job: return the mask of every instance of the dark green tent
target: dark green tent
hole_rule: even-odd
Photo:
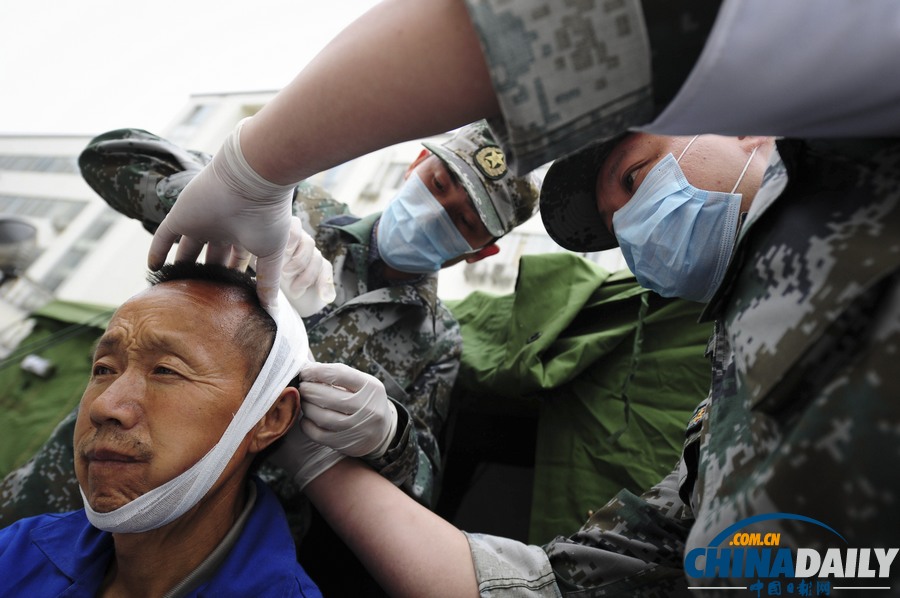
[[[13,352],[0,361],[0,443],[0,478],[25,463],[49,437],[54,428],[78,403],[90,374],[93,344],[105,328],[114,310],[110,307],[60,301],[54,301],[33,313],[34,328]],[[35,356],[51,368],[47,376],[39,375],[40,370],[21,366],[27,356]]]

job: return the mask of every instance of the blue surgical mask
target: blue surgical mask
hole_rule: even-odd
[[[706,303],[712,296],[722,280],[733,248],[738,226],[741,194],[734,193],[755,154],[755,148],[731,193],[706,191],[690,185],[673,154],[668,154],[649,172],[632,198],[613,215],[613,227],[627,264],[641,285],[667,297],[677,297]]]
[[[399,271],[410,273],[428,273],[437,271],[448,261],[473,250],[459,231],[448,214],[417,175],[413,173],[381,215],[377,231],[377,247],[383,261],[389,266]]]

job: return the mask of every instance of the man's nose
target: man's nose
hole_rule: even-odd
[[[101,393],[92,400],[89,411],[92,422],[97,426],[111,423],[126,429],[133,427],[139,419],[141,411],[140,400],[146,390],[142,378],[134,372],[126,371],[105,388]]]

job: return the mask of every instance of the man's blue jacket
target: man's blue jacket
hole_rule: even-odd
[[[95,596],[103,581],[114,548],[111,534],[94,528],[87,519],[83,509],[67,513],[42,515],[21,520],[0,531],[0,596]],[[258,479],[254,479],[257,491],[256,501],[239,538],[214,576],[192,592],[190,596],[240,597],[255,596],[321,598],[319,590],[296,560],[296,551],[283,510],[271,490]]]

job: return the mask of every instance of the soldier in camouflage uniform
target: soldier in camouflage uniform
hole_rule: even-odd
[[[747,585],[748,579],[686,579],[682,561],[691,549],[703,546],[729,525],[753,515],[777,512],[797,513],[826,523],[846,538],[846,547],[899,546],[900,520],[893,505],[900,497],[900,480],[881,459],[896,458],[900,444],[900,378],[890,365],[900,340],[900,143],[896,139],[780,140],[739,236],[725,276],[704,315],[717,323],[709,348],[713,375],[711,391],[687,426],[684,456],[671,475],[642,497],[623,492],[595,514],[575,536],[558,538],[540,550],[495,538],[469,536],[482,595],[503,595],[510,586],[532,589],[536,595],[689,595],[686,585]],[[753,23],[747,18],[715,22],[716,11],[753,10],[754,3],[679,3],[631,2],[606,3],[602,11],[588,3],[467,1],[503,112],[490,122],[511,160],[528,168],[641,124],[651,131],[699,132],[678,115],[693,110],[675,96],[693,97],[694,103],[727,95],[713,85],[717,69],[701,51],[708,39],[725,43],[719,55],[743,57],[741,96],[792,79],[761,74],[751,82],[747,75],[761,60],[741,44],[772,45],[766,35],[740,37]],[[762,132],[821,137],[897,133],[898,93],[873,82],[853,87],[851,68],[829,70],[840,58],[865,70],[880,61],[857,61],[846,47],[834,57],[812,18],[791,22],[795,40],[808,31],[818,47],[797,60],[802,81],[815,73],[814,62],[832,72],[834,87],[807,98],[801,89],[783,90],[799,97],[783,102],[773,88],[756,106],[731,104],[720,121],[700,119],[705,131]],[[742,531],[782,531],[782,546],[824,548],[834,536],[815,526],[794,521],[768,521]],[[541,211],[551,232],[554,210],[577,209],[563,194],[556,203],[547,200],[552,178],[547,174]],[[897,39],[882,26],[867,29],[882,55]],[[573,155],[573,162],[594,151],[594,162],[586,165],[591,186],[602,155],[615,142]],[[841,18],[877,23],[879,13],[852,9]],[[569,247],[585,249],[593,241],[570,230]],[[900,594],[900,566],[893,566],[891,583],[879,583]],[[889,113],[877,108],[881,92],[887,94]],[[652,50],[652,70],[645,62]]]
[[[424,505],[434,507],[440,485],[442,463],[439,439],[448,413],[451,390],[457,374],[462,343],[457,321],[437,297],[437,273],[400,272],[384,264],[376,240],[381,213],[358,218],[321,188],[302,182],[296,189],[293,211],[326,259],[332,263],[337,297],[333,303],[305,319],[311,349],[318,362],[342,362],[378,378],[395,404],[398,416],[397,432],[386,453],[369,464]],[[458,216],[468,208],[467,221],[482,224],[475,236],[480,241],[475,250],[447,262],[474,261],[495,253],[494,241],[536,213],[539,188],[534,176],[513,177],[484,123],[474,123],[440,145],[427,143],[426,149],[410,167],[408,175],[423,178],[427,172],[448,192],[470,203],[446,208]],[[84,177],[116,210],[137,219],[152,231],[178,197],[179,191],[210,157],[181,149],[145,131],[129,129],[109,132],[94,139],[79,159]],[[74,418],[69,416],[30,462],[8,476],[0,488],[0,522],[6,524],[33,513],[81,508],[71,464],[71,428]],[[273,468],[264,466],[261,474],[277,487],[299,540],[310,515],[296,489]],[[425,185],[433,190],[434,180]]]
[[[425,505],[433,508],[437,499],[442,467],[439,440],[448,413],[450,394],[457,374],[462,346],[457,321],[437,297],[437,275],[397,272],[381,259],[375,237],[386,232],[379,229],[380,212],[361,218],[346,213],[347,208],[327,196],[322,189],[303,183],[297,189],[293,208],[308,232],[315,235],[317,247],[334,268],[337,297],[335,302],[305,320],[313,352],[319,362],[341,362],[379,378],[399,408],[401,424],[388,453],[369,464]],[[486,247],[460,257],[472,262],[495,253],[494,241],[536,213],[539,185],[533,176],[516,177],[510,174],[486,124],[476,123],[460,130],[452,139],[442,144],[424,143],[430,154],[424,152],[410,168],[410,174],[429,156],[451,177],[438,185],[452,185],[455,178],[464,189],[485,229],[480,240]]]
[[[893,140],[841,141],[778,140],[738,237],[729,266],[704,314],[717,322],[709,350],[713,373],[710,393],[687,424],[682,458],[670,475],[640,498],[624,490],[592,516],[575,535],[557,538],[541,548],[509,539],[469,533],[467,550],[453,552],[439,525],[424,524],[415,534],[444,544],[431,556],[435,579],[465,578],[472,566],[481,596],[654,596],[693,595],[689,587],[746,587],[753,582],[740,566],[719,577],[688,578],[683,561],[694,550],[718,545],[713,540],[726,529],[751,517],[772,517],[739,527],[741,532],[780,533],[779,548],[811,548],[823,554],[829,549],[896,548],[900,542],[900,516],[892,506],[900,495],[900,479],[884,460],[896,457],[900,441],[900,377],[893,370],[900,339],[900,142]],[[573,234],[585,211],[572,209],[577,218],[565,223],[567,206],[588,202],[596,209],[594,174],[574,183],[570,165],[584,166],[577,155],[556,163],[545,178],[541,207],[549,231],[571,248],[596,249],[597,239],[609,239],[610,232]],[[377,494],[349,465],[340,464],[306,487],[317,508],[336,499],[330,486]],[[365,538],[373,517],[344,524],[339,505],[329,521]],[[612,149],[627,141],[615,140],[600,148],[600,163],[616,161]],[[830,577],[834,586],[871,586],[873,580]],[[876,584],[900,592],[897,564],[889,577]],[[397,559],[414,558],[393,543],[383,550]],[[826,524],[828,529],[784,514],[801,516]],[[692,558],[690,571],[704,563]],[[429,592],[427,578],[418,591]],[[402,579],[403,567],[392,572]],[[421,563],[406,565],[414,572]]]
[[[704,313],[717,324],[710,347],[713,375],[710,395],[688,424],[682,462],[661,484],[640,498],[624,491],[594,515],[577,534],[548,543],[543,571],[554,576],[560,592],[584,595],[690,595],[686,586],[747,585],[747,578],[686,579],[681,560],[694,548],[706,547],[726,527],[754,515],[792,512],[824,522],[844,536],[848,547],[896,546],[900,540],[900,518],[890,505],[900,496],[900,480],[879,462],[879,455],[896,454],[900,443],[899,377],[891,371],[891,356],[900,341],[900,167],[900,142],[892,140],[842,142],[779,140],[738,240],[726,277]],[[594,250],[612,235],[603,231],[592,236],[566,219],[575,214],[584,230],[584,206],[597,207],[594,185],[572,184],[571,169],[614,160],[615,141],[556,163],[545,179],[541,210],[549,232],[570,249]],[[499,579],[527,578],[544,558],[534,551],[528,564],[501,556],[513,552],[503,539],[471,536],[477,570],[493,572],[479,580],[484,591]],[[834,545],[834,535],[817,526],[791,521],[765,521],[741,531],[782,532],[781,547],[824,549]]]
[[[482,595],[505,595],[505,588],[517,585],[539,595],[691,595],[686,586],[747,585],[748,579],[686,579],[682,561],[692,548],[704,546],[727,526],[749,516],[780,511],[801,514],[827,523],[847,539],[846,547],[898,546],[900,519],[891,504],[900,497],[898,478],[879,462],[879,455],[896,455],[900,441],[899,377],[890,370],[890,357],[900,341],[900,253],[900,144],[896,140],[808,141],[780,139],[741,232],[725,278],[705,311],[717,323],[710,347],[713,376],[710,395],[687,425],[684,456],[671,475],[640,498],[624,491],[594,515],[576,535],[558,538],[540,550],[489,537],[469,536]],[[670,8],[692,16],[670,19],[670,35],[665,33],[663,3],[643,3],[643,17],[630,1],[608,5],[606,15],[584,4],[577,9],[592,13],[589,19],[572,19],[561,5],[469,1],[504,114],[491,123],[510,155],[517,155],[525,167],[570,152],[588,140],[613,137],[629,126],[646,124],[674,99],[712,28],[710,3]],[[806,107],[833,106],[832,117],[809,126],[802,108],[780,125],[753,125],[746,111],[731,110],[732,129],[826,134],[850,104],[829,104],[822,96]],[[499,22],[514,23],[535,37],[523,45],[538,48],[538,39],[579,40],[567,46],[557,43],[509,76],[508,38],[531,39],[501,32]],[[778,520],[744,530],[783,531],[783,546],[822,548],[831,538],[816,526]],[[584,85],[585,76],[563,72],[583,68],[608,83],[628,58],[641,62],[631,51],[649,42],[653,55],[653,70],[632,69],[632,85]],[[592,39],[606,46],[610,61],[578,61],[578,49]],[[552,89],[556,103],[548,109],[522,90]],[[545,221],[569,202],[541,201]],[[576,36],[573,29],[599,32],[603,23],[617,35]],[[591,184],[600,164],[597,154],[587,167]],[[873,130],[890,130],[896,123],[883,117]],[[871,134],[872,129],[850,125],[844,133]],[[574,234],[568,245],[591,245]],[[639,22],[643,18],[649,40],[641,38]],[[778,100],[764,103],[777,110]]]
[[[826,523],[846,539],[845,547],[895,547],[900,544],[900,518],[892,505],[900,498],[900,480],[891,467],[900,447],[900,377],[891,368],[900,342],[900,142],[894,139],[778,140],[755,200],[743,224],[722,283],[705,311],[717,323],[709,349],[714,373],[709,397],[699,407],[686,428],[684,458],[664,481],[640,497],[623,491],[594,515],[576,535],[558,538],[544,547],[468,533],[468,550],[456,562],[450,548],[452,536],[422,527],[419,535],[449,540],[428,564],[433,574],[428,579],[465,579],[474,561],[474,573],[481,596],[670,596],[695,594],[687,586],[747,586],[750,579],[686,579],[683,558],[731,525],[753,515],[795,513]],[[477,29],[503,114],[490,121],[511,162],[524,170],[657,118],[686,80],[712,28],[718,1],[684,8],[669,3],[610,2],[599,4],[468,0],[469,14]],[[772,91],[755,116],[733,109],[721,130],[791,133],[795,135],[871,135],[877,131],[897,132],[897,91],[885,105],[892,107],[889,114],[868,108],[855,115],[876,114],[885,117],[862,123],[853,120],[854,104],[823,93],[767,121],[767,110],[779,108],[781,97]],[[833,544],[834,534],[788,518],[749,525],[741,531],[782,532],[781,546],[822,549]],[[877,98],[883,88],[852,87],[854,98]],[[899,593],[897,564],[889,580],[877,580]],[[834,110],[820,119],[807,117],[824,107]],[[588,178],[592,183],[600,162],[591,163]],[[695,133],[695,125],[684,124],[680,132]],[[842,579],[840,585],[860,585],[858,580]],[[313,494],[328,488],[311,483]],[[336,482],[337,470],[323,484]]]

